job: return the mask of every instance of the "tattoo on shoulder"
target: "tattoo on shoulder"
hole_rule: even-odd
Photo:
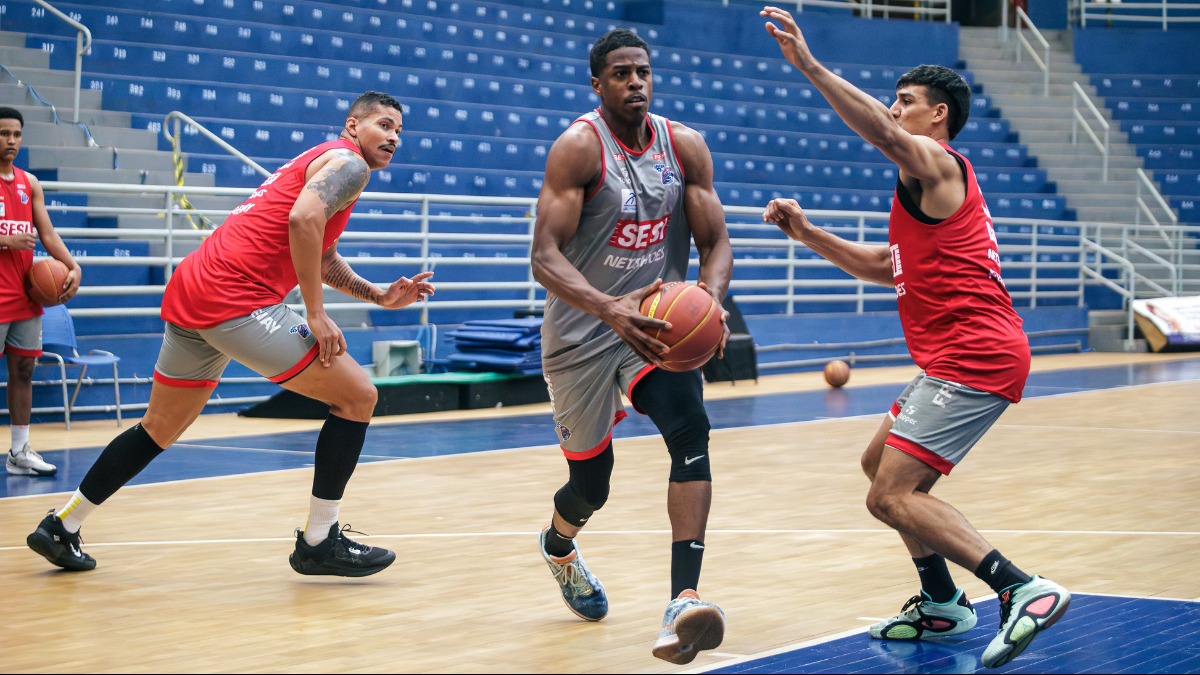
[[[327,219],[345,208],[357,198],[365,188],[370,178],[370,170],[362,158],[349,151],[336,155],[319,171],[307,185],[306,189],[314,191],[325,205],[325,215]]]

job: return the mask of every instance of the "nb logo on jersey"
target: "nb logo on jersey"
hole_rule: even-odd
[[[662,184],[669,185],[673,183],[675,176],[670,167],[664,164],[655,164],[653,168],[661,174]]]
[[[668,214],[661,219],[648,221],[618,220],[616,227],[609,241],[609,246],[630,250],[643,250],[664,241],[671,214]]]

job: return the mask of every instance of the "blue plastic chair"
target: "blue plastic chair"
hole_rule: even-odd
[[[45,312],[42,318],[42,332],[43,354],[35,361],[37,366],[59,366],[63,398],[64,416],[66,429],[70,430],[70,416],[89,366],[112,366],[117,427],[122,426],[118,368],[120,358],[108,351],[93,349],[86,355],[79,355],[73,320],[65,306],[57,305],[44,308]],[[69,399],[67,392],[67,365],[81,367],[74,390]]]

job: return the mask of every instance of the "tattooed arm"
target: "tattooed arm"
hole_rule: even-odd
[[[289,241],[292,260],[307,312],[307,322],[319,346],[319,360],[327,367],[334,357],[345,352],[346,344],[342,332],[325,312],[323,301],[323,261],[322,243],[327,222],[336,213],[350,206],[366,186],[370,176],[370,170],[364,159],[352,150],[332,150],[323,154],[310,164],[306,172],[306,184],[300,193],[289,215]]]
[[[324,282],[331,287],[353,297],[373,303],[388,309],[397,309],[408,305],[417,300],[424,300],[434,293],[435,287],[426,280],[434,275],[432,271],[419,273],[412,278],[402,277],[390,285],[385,292],[353,271],[347,261],[336,252],[336,243],[325,252],[322,264],[322,271]]]

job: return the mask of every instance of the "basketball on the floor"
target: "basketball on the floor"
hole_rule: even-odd
[[[65,264],[53,258],[44,258],[34,263],[26,276],[26,289],[29,296],[33,301],[43,306],[53,306],[59,304],[58,300],[63,291],[63,287],[69,271]]]
[[[835,360],[828,363],[824,370],[824,377],[827,383],[832,387],[839,388],[846,384],[850,377],[850,367],[844,360]]]
[[[671,329],[650,329],[648,334],[669,346],[671,351],[663,355],[663,367],[674,372],[685,372],[698,368],[708,361],[716,352],[723,336],[722,309],[708,292],[697,285],[685,282],[664,283],[657,292],[643,299],[640,309],[645,316],[666,321],[671,324]]]

